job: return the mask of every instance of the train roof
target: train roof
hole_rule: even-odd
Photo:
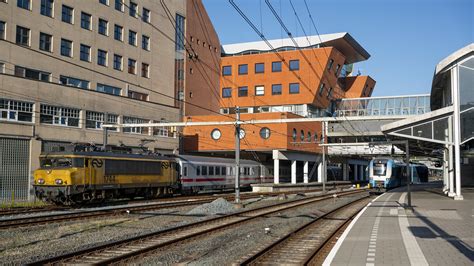
[[[226,158],[210,157],[199,156],[191,155],[180,155],[176,156],[177,160],[180,160],[184,162],[197,163],[220,163],[233,164],[235,163],[235,159]],[[252,160],[248,160],[242,159],[241,158],[240,163],[244,164],[259,165],[261,165],[259,163]]]
[[[170,157],[154,155],[134,154],[119,153],[105,152],[50,152],[48,153],[43,153],[39,156],[42,157],[55,156],[71,156],[94,157],[98,157],[119,158],[123,158],[144,159],[167,160],[172,160],[175,158]]]

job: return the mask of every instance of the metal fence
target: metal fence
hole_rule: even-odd
[[[29,190],[29,140],[24,139],[0,138],[0,200],[2,202],[15,200],[24,201],[28,200]]]

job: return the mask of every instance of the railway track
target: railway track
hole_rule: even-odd
[[[49,206],[50,205],[43,207],[21,207],[15,208],[1,209],[0,212],[0,216],[7,216],[25,214],[36,213],[40,212],[55,211],[59,211],[71,209],[69,207]]]
[[[105,264],[125,262],[151,251],[171,245],[203,235],[232,227],[251,220],[271,214],[304,206],[318,202],[333,199],[333,194],[328,195],[324,195],[314,196],[250,210],[246,210],[223,216],[209,219],[151,233],[119,241],[58,256],[35,262],[33,264]],[[366,189],[361,189],[354,191],[344,192],[337,194],[341,197],[362,193],[366,193]]]
[[[272,264],[295,265],[316,265],[320,262],[322,249],[335,234],[342,228],[362,209],[366,206],[369,201],[369,197],[366,197],[350,202],[327,213],[304,225],[269,245],[260,250],[255,251],[242,260],[236,263],[240,265],[268,265]]]
[[[82,210],[76,210],[65,207],[63,209],[51,207],[51,209],[46,209],[35,211],[33,212],[64,210],[71,210],[71,212],[65,213],[55,213],[43,215],[38,215],[26,217],[22,217],[0,220],[0,229],[4,229],[17,227],[32,226],[48,223],[53,223],[85,219],[98,218],[96,217],[115,215],[123,215],[131,213],[136,213],[161,209],[197,205],[211,202],[218,198],[223,198],[227,200],[234,200],[234,194],[227,194],[225,195],[201,196],[190,196],[165,199],[166,201],[161,200],[157,203],[152,203],[134,206],[124,205],[113,207],[108,207],[108,209]],[[293,191],[284,193],[280,192],[255,193],[243,194],[241,195],[241,199],[243,200],[265,196],[275,196],[283,194],[296,194],[304,191]],[[27,214],[29,210],[22,210],[15,214]],[[322,190],[317,189],[315,190],[309,190],[303,192],[317,192]],[[347,185],[343,185],[338,188],[347,187]]]

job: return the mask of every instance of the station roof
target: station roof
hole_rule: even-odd
[[[299,48],[324,47],[333,47],[345,55],[348,64],[366,60],[371,56],[348,32],[343,32],[341,33],[336,33],[319,35],[314,35],[306,37],[295,37],[293,38]],[[269,40],[269,42],[274,49],[270,47],[263,41],[250,42],[222,45],[222,52],[226,55],[230,56],[232,55],[249,54],[261,52],[267,52],[287,48],[297,48],[290,38],[286,38],[282,39]]]

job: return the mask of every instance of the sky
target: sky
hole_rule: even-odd
[[[432,80],[435,67],[440,61],[455,51],[474,42],[474,0],[315,0],[306,0],[317,29],[320,34],[347,32],[368,51],[371,56],[367,61],[357,63],[354,67],[355,72],[359,71],[364,75],[369,75],[377,81],[373,96],[409,95],[430,93]],[[202,0],[219,36],[221,44],[227,44],[262,40],[258,36],[230,4],[228,0]],[[264,35],[268,39],[278,39],[287,37],[264,0],[233,0]],[[305,36],[290,5],[290,0],[268,0],[278,13],[293,36]],[[316,31],[311,22],[303,0],[291,0],[307,34],[314,35]]]

